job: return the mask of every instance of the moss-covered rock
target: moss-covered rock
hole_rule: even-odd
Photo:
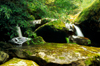
[[[94,0],[94,2],[88,7],[83,10],[76,19],[75,22],[78,22],[80,27],[81,28],[83,33],[85,37],[88,37],[92,42],[94,47],[95,46],[100,46],[99,44],[100,42],[98,38],[100,38],[100,0]]]
[[[99,53],[100,48],[92,47],[85,46],[74,44],[59,43],[44,43],[46,44],[36,45],[32,45],[20,47],[16,47],[9,50],[12,51],[15,55],[16,53],[16,56],[20,58],[24,58],[29,59],[35,61],[40,65],[42,64],[46,64],[50,62],[52,63],[63,64],[68,64],[81,59],[85,59],[92,58],[98,55],[99,55],[100,51]]]
[[[28,44],[28,45],[31,44],[44,44],[45,43],[44,39],[40,36],[38,36],[36,37],[31,39],[31,40],[24,43],[25,45]]]
[[[53,21],[57,21],[57,19],[47,18],[44,18],[36,20],[28,21],[30,24],[26,27],[21,27],[21,28],[23,35],[23,36],[28,37],[29,37],[30,33],[31,35],[33,31],[39,27],[49,22]]]
[[[8,49],[13,47],[13,45],[9,43],[5,42],[0,42],[0,50],[1,54],[0,55],[1,55],[1,59],[4,58],[2,59],[8,60],[10,56],[11,58],[12,56],[11,57],[12,53],[13,52],[8,51]]]
[[[77,36],[72,35],[71,37],[70,35],[70,41],[71,41],[80,45],[90,45],[91,44],[91,40],[85,37]]]
[[[0,66],[39,66],[36,62],[29,60],[20,59],[16,58],[14,58],[5,63],[1,65]]]
[[[9,55],[6,53],[2,51],[0,51],[0,64],[5,62],[9,59]]]
[[[38,36],[42,36],[45,41],[48,42],[61,42],[59,43],[63,42],[61,43],[66,43],[66,41],[65,37],[69,37],[68,36],[67,30],[68,31],[65,26],[64,22],[63,22],[59,20],[55,21],[49,22],[41,26],[34,31],[34,33],[35,31]]]

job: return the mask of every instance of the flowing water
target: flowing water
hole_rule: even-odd
[[[20,27],[18,25],[16,26],[17,28],[18,37],[23,37],[22,34]]]
[[[18,37],[15,37],[11,40],[9,41],[15,43],[15,44],[19,44],[19,47],[22,47],[22,44],[27,41],[31,40],[31,38],[23,37],[22,34],[21,29],[17,24],[16,28],[17,28]]]
[[[84,36],[80,28],[77,26],[73,24],[70,24],[66,23],[65,25],[68,30],[69,28],[69,31],[74,31],[74,29],[75,27],[76,33],[76,35],[79,36],[84,37]],[[74,25],[74,28],[73,27]]]
[[[75,26],[77,36],[79,36],[84,37],[84,36],[81,30],[78,26],[74,25],[74,28]]]

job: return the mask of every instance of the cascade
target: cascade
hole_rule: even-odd
[[[84,36],[80,28],[77,26],[73,24],[76,30],[77,37],[78,36],[84,37]]]
[[[71,28],[72,26],[72,24],[65,23],[67,24],[65,24],[66,28],[70,31],[73,31],[73,28]]]
[[[30,41],[31,39],[32,38],[23,37],[22,34],[20,27],[17,25],[16,27],[17,29],[18,37],[15,37],[10,40],[10,42],[12,42],[16,44],[19,44],[19,47],[22,47],[22,44],[27,41]]]
[[[65,23],[66,28],[70,30],[68,31],[74,31],[74,29],[75,27],[76,31],[76,35],[79,36],[84,37],[84,36],[80,28],[77,26],[73,24],[71,24]],[[72,27],[74,26],[74,28]]]
[[[20,28],[17,24],[16,28],[17,28],[18,37],[22,37],[22,33]]]

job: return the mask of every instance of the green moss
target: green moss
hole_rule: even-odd
[[[59,59],[64,60],[66,58],[64,57],[59,57]]]
[[[86,8],[84,9],[83,10],[80,14],[75,20],[75,22],[79,22],[80,23],[88,19],[89,17],[94,15],[95,13],[93,12],[98,12],[98,11],[100,7],[100,1],[98,0],[94,0],[92,4]]]
[[[41,28],[43,28],[45,26],[49,26],[55,29],[57,29],[62,30],[65,26],[64,22],[60,21],[62,20],[59,20],[55,21],[51,21],[37,28],[34,32],[35,32]]]
[[[21,59],[14,58],[5,63],[1,65],[0,66],[10,66],[10,64],[15,64],[13,65],[17,64],[19,64],[17,63],[21,61],[26,63],[27,65],[28,66],[32,66],[33,65],[38,66],[38,64],[33,61]]]
[[[44,39],[40,36],[38,36],[34,38],[30,41],[25,42],[29,45],[30,44],[44,44],[45,43]]]
[[[85,63],[87,65],[88,65],[92,64],[91,60],[93,59],[90,58],[86,60]]]
[[[63,47],[65,45],[61,44],[57,44],[57,47]]]
[[[88,44],[91,44],[91,40],[88,40]]]
[[[59,29],[63,29],[65,26],[64,22],[60,21],[62,20],[56,20],[58,21],[54,21],[47,24],[47,25],[52,26],[54,26],[54,28]]]
[[[79,53],[79,51],[74,51],[75,53]]]
[[[28,54],[31,55],[34,54],[32,52],[27,50],[28,51],[24,51]]]

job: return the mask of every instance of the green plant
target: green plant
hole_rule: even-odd
[[[92,63],[92,59],[90,58],[86,60],[85,63],[87,65],[93,64]]]
[[[17,36],[16,28],[14,27],[18,24],[21,27],[29,27],[30,25],[29,21],[36,19],[45,18],[50,17],[48,18],[53,18],[60,19],[62,21],[66,21],[67,17],[68,19],[67,15],[71,13],[71,11],[72,13],[74,9],[78,8],[78,5],[76,5],[75,1],[79,3],[79,5],[82,1],[83,3],[83,0],[1,0],[0,3],[0,33],[3,37],[2,36],[0,40],[7,40],[7,42],[9,38],[10,39],[16,36]],[[32,35],[33,34],[29,35],[32,36]],[[87,2],[86,0],[84,2],[86,1]]]
[[[0,30],[2,37],[2,39],[0,39],[1,41],[3,39],[8,41],[10,39],[16,36],[17,36],[17,34],[16,29],[17,31],[16,26],[17,24],[21,26],[22,27],[26,27],[30,24],[26,21],[33,19],[34,19],[34,15],[33,17],[28,11],[28,5],[27,7],[28,4],[26,3],[30,1],[24,0],[17,0],[19,1],[13,0],[3,0],[1,1],[0,2]]]
[[[68,43],[70,43],[69,38],[66,37],[67,44]]]

